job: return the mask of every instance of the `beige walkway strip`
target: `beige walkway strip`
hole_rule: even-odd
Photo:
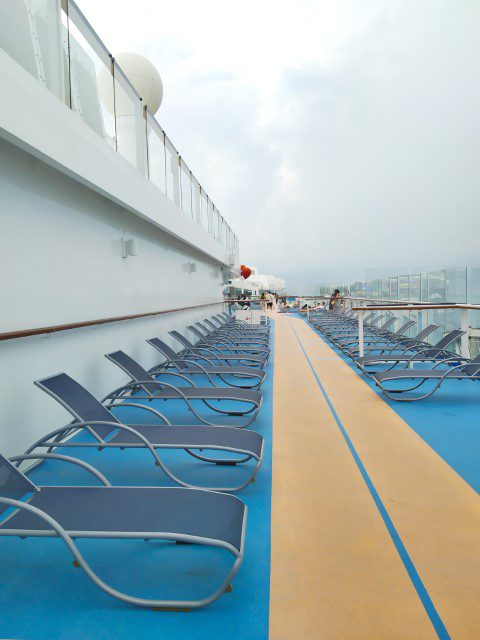
[[[470,640],[480,638],[480,496],[397,415],[312,329],[300,320],[294,320],[295,329],[336,411],[366,468],[441,618],[452,638]]]
[[[435,633],[356,465],[343,439],[286,318],[280,317],[276,323],[274,390],[274,420],[270,634],[271,640],[388,640],[437,638]],[[313,334],[319,348],[327,350]]]

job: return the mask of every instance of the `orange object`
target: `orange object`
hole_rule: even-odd
[[[250,268],[245,266],[244,266],[242,270],[241,271],[241,275],[242,275],[244,279],[246,279],[250,276],[252,272]]]

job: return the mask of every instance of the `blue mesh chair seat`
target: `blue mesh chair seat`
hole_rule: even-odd
[[[263,438],[255,432],[226,426],[174,425],[170,424],[165,416],[152,407],[138,403],[138,396],[122,397],[119,402],[105,406],[80,384],[63,372],[35,382],[35,384],[59,402],[74,418],[73,422],[42,437],[26,451],[30,453],[40,447],[53,450],[71,447],[97,447],[101,450],[108,448],[144,448],[168,477],[181,486],[199,488],[182,480],[170,471],[165,462],[159,456],[156,450],[161,448],[182,449],[193,458],[209,463],[232,466],[254,460],[255,466],[249,473],[239,476],[236,484],[230,484],[225,487],[208,487],[221,491],[238,491],[254,481],[261,464],[263,455]],[[133,424],[121,422],[111,411],[114,406],[128,407],[132,405],[144,414],[154,418],[157,424]],[[211,457],[202,450],[229,451],[228,458]],[[76,436],[72,439],[64,439],[76,431]],[[245,389],[235,390],[241,394]],[[87,439],[81,439],[86,433]]]
[[[35,493],[29,504],[49,514],[69,533],[75,532],[75,537],[97,537],[89,532],[135,533],[142,537],[161,537],[162,532],[175,539],[189,536],[219,540],[231,545],[240,553],[241,547],[242,526],[245,510],[245,504],[234,496],[207,491],[179,488],[143,487],[54,487],[43,487]],[[0,526],[0,530],[18,529],[49,533],[50,529],[34,513],[19,511]]]
[[[260,434],[246,429],[234,429],[226,427],[215,427],[191,425],[134,425],[135,432],[144,435],[155,448],[196,448],[229,450],[255,456],[261,460],[264,440]],[[134,433],[120,431],[109,438],[108,442],[139,447],[144,446]]]
[[[168,332],[184,346],[184,350],[180,351],[180,355],[188,357],[192,354],[200,354],[224,362],[237,362],[249,366],[258,366],[262,367],[267,363],[268,355],[262,354],[246,353],[240,350],[236,353],[226,353],[214,345],[206,345],[200,342],[194,344],[178,331],[175,330]]]
[[[212,337],[208,333],[200,331],[200,329],[193,325],[189,325],[187,328],[199,338],[199,342],[195,344],[198,346],[203,345],[208,347],[213,346],[223,351],[229,351],[241,354],[265,355],[268,357],[270,350],[267,346],[258,346],[238,344],[224,337],[216,336]]]
[[[431,369],[412,369],[394,370],[374,373],[373,379],[385,395],[392,399],[400,401],[413,401],[425,399],[433,394],[441,385],[445,380],[472,380],[470,381],[480,380],[480,354],[471,360],[466,360],[460,357],[453,358],[448,361],[444,360],[438,363]],[[426,393],[419,396],[415,396],[409,395],[409,392],[417,389],[430,380],[434,382],[433,388]],[[412,381],[414,386],[386,388],[385,383],[393,382]],[[444,367],[440,369],[440,365]]]
[[[187,349],[188,353],[184,351],[177,353],[163,341],[158,338],[152,338],[146,341],[155,348],[167,358],[172,361],[176,362],[180,368],[184,368],[182,364],[182,360],[188,364],[188,361],[197,359],[203,367],[214,366],[221,370],[220,373],[226,373],[234,375],[242,375],[244,371],[249,373],[253,369],[255,374],[265,363],[265,359],[252,355],[240,357],[217,352],[219,351],[196,349],[193,345]],[[236,367],[230,363],[240,361],[244,364]],[[187,344],[192,344],[187,340]],[[172,336],[175,333],[171,332]],[[194,374],[194,371],[189,372]]]
[[[9,461],[0,455],[0,536],[45,537],[59,537],[65,542],[76,560],[95,584],[108,594],[126,602],[140,606],[163,608],[179,607],[196,608],[207,605],[219,598],[235,575],[243,559],[245,529],[247,508],[242,501],[231,495],[195,489],[147,487],[77,486],[58,486],[37,487]],[[235,560],[221,584],[212,594],[199,600],[164,600],[139,598],[114,589],[96,575],[76,546],[73,538],[160,539],[219,547],[229,551]],[[19,558],[17,569],[22,565]]]

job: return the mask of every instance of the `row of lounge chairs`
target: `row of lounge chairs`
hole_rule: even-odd
[[[395,331],[390,330],[397,318],[393,316],[387,318],[382,314],[372,312],[364,318],[364,355],[359,357],[358,330],[358,322],[353,310],[345,313],[329,312],[311,315],[310,321],[333,345],[353,360],[362,373],[371,378],[384,394],[391,399],[406,402],[422,400],[436,392],[445,381],[454,379],[471,381],[480,380],[480,355],[472,359],[463,358],[455,352],[455,346],[465,331],[452,329],[433,345],[425,341],[439,326],[432,324],[426,326],[410,339],[406,334],[416,323],[412,320],[407,321]],[[424,385],[431,383],[425,392],[412,393]],[[423,368],[415,368],[420,363]]]
[[[130,381],[99,400],[65,372],[35,381],[36,385],[60,403],[72,416],[72,421],[40,438],[22,455],[7,459],[0,455],[0,536],[39,537],[57,537],[64,541],[74,558],[74,564],[81,567],[98,587],[112,596],[130,604],[158,609],[194,609],[210,604],[231,588],[231,583],[243,561],[247,507],[233,492],[239,491],[255,480],[263,458],[264,442],[262,435],[245,428],[253,422],[262,404],[261,386],[266,376],[264,369],[269,353],[269,324],[256,327],[238,322],[225,313],[188,327],[200,339],[193,344],[180,332],[170,332],[184,347],[178,353],[159,338],[148,339],[148,343],[162,354],[164,360],[148,371],[122,350],[106,354],[107,359],[127,373]],[[199,599],[149,599],[136,597],[113,588],[95,573],[75,544],[77,538],[161,540],[217,547],[228,550],[235,560],[213,593]],[[160,487],[112,486],[102,473],[86,461],[60,453],[70,448],[90,450],[122,449],[144,449],[150,459],[176,486]],[[178,449],[202,463],[232,467],[232,482],[227,486],[200,487],[190,484],[173,473],[162,458],[162,450]],[[18,467],[26,460],[58,460],[80,466],[103,486],[37,486]],[[191,424],[173,424],[158,408],[158,402],[176,401],[184,404],[194,417]],[[145,424],[132,424],[115,414],[127,407],[146,414],[149,419]],[[234,478],[236,465],[251,465],[250,475],[239,484]],[[206,384],[199,387],[194,380],[200,376]]]

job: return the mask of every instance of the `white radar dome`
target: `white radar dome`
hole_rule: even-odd
[[[144,105],[147,105],[150,111],[154,114],[157,112],[161,104],[163,96],[163,86],[161,78],[155,66],[147,59],[141,55],[129,52],[125,52],[114,56],[115,60],[132,84],[143,100]]]

